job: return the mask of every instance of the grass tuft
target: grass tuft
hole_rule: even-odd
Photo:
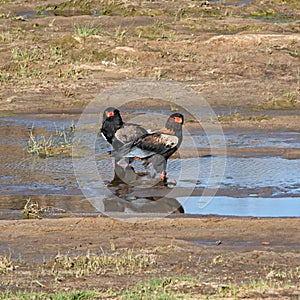
[[[26,201],[26,203],[23,210],[22,217],[25,219],[42,219],[41,212],[38,202],[37,202],[33,200],[29,197]]]
[[[269,95],[269,99],[262,103],[260,107],[262,109],[291,109],[295,107],[299,101],[298,102],[296,95],[298,94],[295,92],[287,91],[289,92],[283,92],[281,96],[277,97],[273,96],[274,95]]]
[[[12,263],[11,257],[4,256],[0,256],[0,274],[5,274],[10,271],[14,270],[13,261]]]
[[[74,28],[75,34],[76,34],[81,37],[86,37],[99,34],[100,32],[101,31],[97,28],[91,23],[84,25],[80,25],[78,24],[74,26]]]
[[[131,249],[122,249],[109,254],[105,253],[103,250],[101,254],[95,254],[87,251],[86,255],[72,256],[68,254],[62,254],[58,253],[54,260],[51,271],[57,278],[68,276],[74,276],[78,278],[92,274],[103,275],[110,271],[115,272],[119,275],[127,275],[139,272],[144,272],[156,264],[156,255],[145,253],[137,253]]]
[[[36,136],[34,132],[34,126],[32,126],[29,132],[29,139],[27,145],[27,152],[32,155],[44,158],[56,156],[71,156],[75,127],[73,121],[68,129],[64,128],[59,128],[55,126],[55,132],[48,137],[42,136]]]

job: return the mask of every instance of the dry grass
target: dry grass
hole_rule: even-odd
[[[29,139],[27,145],[27,152],[34,156],[38,156],[42,158],[57,156],[72,156],[72,147],[74,142],[73,137],[75,130],[75,126],[73,122],[72,122],[69,128],[56,128],[54,133],[47,137],[43,136],[36,136],[35,133],[34,127],[32,126],[29,132]]]
[[[131,249],[119,249],[121,250],[116,250],[111,253],[107,253],[102,250],[100,254],[92,253],[89,251],[84,255],[73,256],[68,254],[58,254],[55,258],[51,268],[51,274],[58,278],[68,276],[75,276],[75,278],[92,275],[104,275],[111,272],[116,273],[119,275],[128,275],[142,272],[146,272],[152,269],[156,263],[156,256],[153,254]]]

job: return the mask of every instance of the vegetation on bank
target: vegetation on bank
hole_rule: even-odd
[[[200,282],[197,277],[187,276],[178,276],[174,277],[156,277],[144,282],[137,283],[130,287],[121,289],[113,289],[115,288],[104,289],[78,290],[50,292],[36,292],[32,291],[14,292],[8,290],[0,293],[0,299],[29,300],[75,300],[112,299],[152,300],[161,299],[170,300],[181,299],[213,299],[228,298],[232,299],[270,297],[282,297],[289,295],[297,299],[297,291],[294,285],[271,280],[269,278],[256,280],[251,280],[247,284],[246,282],[239,285],[233,284],[219,284],[204,282]],[[280,276],[286,276],[281,274]]]
[[[0,39],[2,46],[1,51],[3,59],[0,63],[0,86],[5,87],[19,86],[20,92],[31,87],[43,90],[54,86],[58,95],[69,100],[75,106],[82,106],[87,102],[79,97],[79,89],[82,80],[87,80],[97,73],[104,74],[108,70],[114,69],[121,74],[125,72],[127,78],[152,78],[157,80],[166,79],[180,80],[189,84],[203,80],[207,77],[220,82],[230,82],[232,77],[248,79],[247,70],[253,70],[252,62],[242,57],[240,51],[224,47],[224,57],[218,57],[216,64],[224,67],[220,68],[210,64],[209,51],[204,55],[192,46],[194,37],[209,33],[230,36],[241,33],[250,34],[270,33],[275,34],[286,32],[297,35],[300,31],[297,21],[299,17],[298,0],[248,1],[243,5],[227,5],[225,1],[193,1],[180,4],[166,2],[163,7],[158,1],[145,2],[141,5],[135,2],[111,1],[96,1],[92,0],[78,1],[68,0],[55,5],[46,3],[41,5],[37,3],[34,11],[16,14],[8,10],[0,15],[0,19],[9,20],[9,27],[0,23]],[[273,44],[257,38],[253,49],[248,52],[250,57],[264,52],[265,56],[259,67],[261,76],[274,76],[283,72],[293,82],[300,82],[299,68],[295,68],[300,57],[298,39],[292,39]],[[284,88],[266,92],[260,99],[259,109],[290,109],[299,104],[299,92],[294,86],[289,89]],[[191,41],[191,48],[171,46],[183,41]],[[9,7],[15,2],[2,0],[0,7]],[[111,27],[107,21],[111,18],[119,18],[125,21],[114,22]],[[239,35],[235,44],[244,43],[243,36]],[[15,101],[15,95],[6,101]],[[193,67],[182,68],[183,64]],[[64,16],[64,23],[58,20]],[[259,106],[253,102],[254,107]],[[281,58],[286,54],[286,59]]]
[[[112,239],[108,248],[104,249],[100,248],[91,250],[83,245],[77,249],[57,253],[53,258],[44,259],[39,263],[27,262],[21,257],[13,259],[11,254],[0,256],[0,299],[83,299],[205,299],[234,298],[232,299],[270,297],[277,295],[278,298],[288,296],[296,299],[299,294],[300,265],[289,268],[272,263],[263,265],[258,269],[259,273],[244,272],[242,277],[230,278],[224,275],[234,272],[226,263],[226,258],[222,255],[211,256],[211,260],[200,261],[194,264],[195,269],[189,267],[183,272],[175,272],[169,273],[165,255],[176,254],[177,248],[171,245],[145,249],[141,248],[118,248]],[[217,275],[214,271],[208,273],[206,268],[218,270],[217,266],[221,267],[222,273]],[[238,263],[243,265],[243,260]],[[192,258],[187,253],[187,257]]]
[[[27,152],[33,156],[37,156],[43,158],[55,156],[67,156],[72,157],[72,147],[74,143],[74,138],[75,126],[73,122],[72,122],[69,128],[59,128],[55,126],[55,132],[46,137],[45,135],[36,135],[34,126],[31,127],[29,133],[29,139],[27,143]]]

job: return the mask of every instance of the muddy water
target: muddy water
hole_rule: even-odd
[[[277,156],[256,156],[254,150],[253,157],[213,157],[209,156],[196,158],[173,159],[169,161],[168,172],[170,180],[177,180],[176,188],[171,184],[167,187],[158,185],[152,188],[150,183],[144,189],[139,186],[129,186],[112,175],[113,164],[107,152],[111,148],[100,136],[97,140],[95,149],[98,169],[110,194],[105,191],[95,182],[90,184],[88,192],[83,192],[80,188],[74,173],[72,158],[63,156],[51,157],[44,159],[31,157],[26,150],[29,129],[34,125],[37,135],[49,136],[54,132],[56,127],[68,127],[72,120],[77,120],[77,115],[24,115],[22,116],[4,117],[0,118],[0,218],[20,218],[22,209],[28,197],[37,201],[41,207],[51,212],[66,213],[96,213],[98,208],[96,196],[102,195],[101,201],[105,211],[158,213],[159,212],[168,213],[175,210],[179,213],[198,214],[209,214],[243,216],[300,216],[300,159],[287,159]],[[241,148],[300,148],[300,132],[288,132],[244,131],[229,130],[225,132],[228,149]],[[203,148],[210,146],[204,134],[196,138],[197,145]],[[149,174],[138,173],[138,178],[142,184],[150,182]],[[224,164],[224,177],[221,169],[215,166]],[[143,171],[138,164],[136,170]]]

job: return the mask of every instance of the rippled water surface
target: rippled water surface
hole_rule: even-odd
[[[104,206],[106,211],[135,212],[166,212],[174,210],[191,214],[210,214],[244,216],[300,216],[300,159],[294,159],[289,160],[278,156],[250,157],[218,157],[211,156],[195,158],[177,159],[170,159],[168,165],[168,172],[170,180],[176,179],[178,185],[166,187],[158,186],[150,188],[147,183],[145,188],[128,186],[114,177],[114,166],[108,152],[110,146],[100,137],[96,137],[95,148],[96,167],[105,184],[91,177],[86,169],[86,187],[80,187],[74,171],[74,160],[79,161],[83,158],[73,158],[61,156],[43,159],[31,157],[26,150],[29,129],[33,126],[37,129],[39,134],[49,135],[54,132],[56,127],[68,127],[75,116],[39,116],[30,115],[0,118],[0,208],[1,218],[6,218],[6,213],[21,211],[28,197],[38,200],[40,206],[50,206],[62,209],[68,212],[95,212]],[[267,132],[258,130],[253,132],[249,131],[231,131],[225,132],[228,148],[258,147],[277,148],[300,148],[300,132]],[[209,146],[207,139],[203,133],[199,136],[195,136],[196,145],[203,148]],[[138,175],[140,185],[149,182],[149,175]],[[137,162],[136,168],[139,172],[144,170]],[[166,196],[164,200],[160,200],[162,195]],[[97,201],[100,194],[101,202]],[[113,198],[114,194],[120,198]]]
[[[180,186],[189,186],[194,183],[194,179],[191,175],[197,174],[197,182],[196,186],[200,188],[204,188],[208,186],[230,191],[234,194],[239,192],[241,196],[257,196],[262,195],[275,197],[296,196],[300,196],[300,178],[299,174],[300,166],[300,159],[290,160],[279,157],[261,157],[251,158],[229,157],[225,158],[211,157],[204,157],[196,159],[196,158],[182,160],[184,165],[181,180],[178,184]],[[169,162],[169,174],[174,177],[179,173],[177,169],[181,162],[174,160]],[[224,176],[220,177],[220,167],[217,163],[224,164]],[[199,165],[199,174],[195,169]]]

